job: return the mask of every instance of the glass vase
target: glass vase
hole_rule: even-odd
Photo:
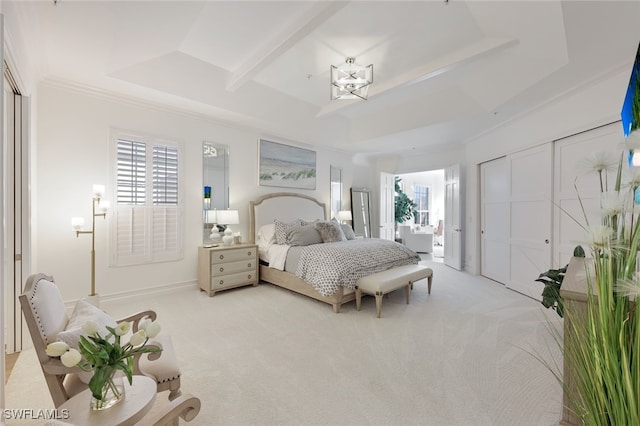
[[[124,378],[121,372],[112,369],[104,376],[104,380],[101,386],[101,398],[99,399],[92,395],[90,403],[90,408],[93,410],[105,410],[115,405],[122,400],[125,396]]]

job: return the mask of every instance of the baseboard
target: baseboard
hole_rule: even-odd
[[[196,280],[187,282],[169,284],[162,286],[150,287],[105,295],[99,294],[100,304],[110,302],[124,300],[122,299],[130,300],[138,298],[143,299],[147,299],[152,295],[168,294],[188,290],[196,290],[199,288]],[[73,307],[78,300],[73,300],[65,303],[68,307]]]

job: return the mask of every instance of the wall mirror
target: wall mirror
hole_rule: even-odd
[[[339,167],[331,165],[330,168],[330,203],[331,213],[330,217],[337,217],[339,211],[342,210],[342,169]]]
[[[208,243],[213,224],[207,223],[207,210],[224,210],[228,208],[229,204],[229,195],[228,164],[229,150],[228,146],[205,141],[203,144],[203,188],[202,192],[203,202],[203,243]]]
[[[354,233],[358,236],[366,238],[371,238],[370,219],[370,194],[368,189],[364,188],[351,188],[351,207]]]

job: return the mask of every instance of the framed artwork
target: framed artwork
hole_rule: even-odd
[[[303,189],[316,189],[316,152],[311,150],[296,147],[260,139],[259,142],[259,184],[263,186],[285,187]]]

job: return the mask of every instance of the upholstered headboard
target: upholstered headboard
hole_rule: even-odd
[[[298,218],[308,220],[322,219],[327,220],[326,205],[312,197],[295,193],[271,193],[263,196],[254,201],[250,201],[250,234],[251,242],[255,244],[256,238],[256,234],[261,226],[272,223],[276,219],[286,222],[292,221]]]

